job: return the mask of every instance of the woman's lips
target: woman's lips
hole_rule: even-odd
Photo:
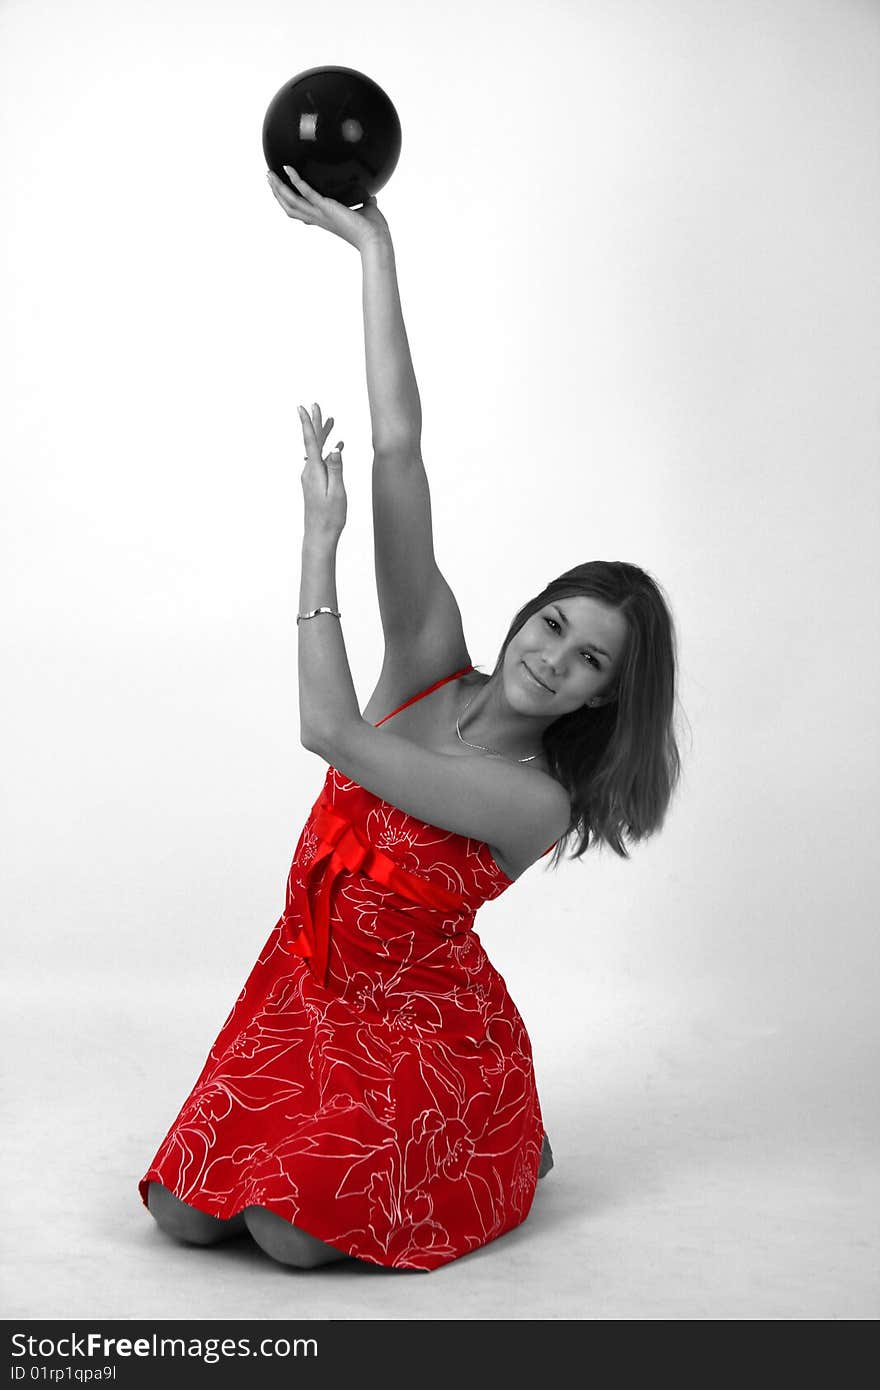
[[[540,688],[550,693],[555,694],[555,692],[537,677],[534,674],[523,660],[522,664],[533,682]]]

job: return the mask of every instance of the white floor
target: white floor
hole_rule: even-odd
[[[880,1177],[876,1080],[867,1030],[853,1018],[743,1021],[679,1007],[675,1013],[629,1003],[594,1019],[585,1058],[569,1057],[539,1068],[544,1113],[556,1160],[523,1227],[480,1251],[427,1275],[344,1264],[305,1274],[276,1265],[246,1239],[210,1250],[180,1247],[163,1237],[140,1202],[135,1185],[193,1080],[218,1024],[216,1000],[184,1008],[180,998],[147,1000],[70,983],[52,992],[18,980],[7,1003],[5,1158],[1,1303],[5,1319],[482,1319],[875,1319],[880,1311]]]

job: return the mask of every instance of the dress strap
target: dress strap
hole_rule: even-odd
[[[377,727],[412,704],[425,697],[443,685],[456,679],[474,670],[472,664],[460,670],[437,681],[424,690],[411,697],[381,720],[373,727]]]

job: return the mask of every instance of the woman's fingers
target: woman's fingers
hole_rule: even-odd
[[[321,418],[321,408],[317,403],[313,403],[309,411],[306,411],[301,405],[298,409],[308,422],[312,433],[316,440],[323,434],[325,428]]]
[[[303,431],[304,443],[306,448],[307,456],[314,454],[316,448],[320,457],[320,448],[317,440],[313,423],[311,418],[303,406],[298,406],[298,412],[300,416]]]
[[[282,165],[285,173],[299,195],[307,202],[313,206],[318,207],[325,200],[314,189],[303,180],[292,166]]]
[[[320,406],[314,402],[312,409],[312,420],[316,435],[320,439],[322,450],[326,442],[334,422],[332,417],[328,417],[326,421],[322,423]]]
[[[287,194],[270,180],[270,186],[277,201],[288,216],[296,218],[306,223],[310,222],[309,210],[306,205],[298,206],[292,200],[291,195]]]
[[[319,194],[298,175],[297,171],[290,166],[282,165],[284,171],[296,192],[288,191],[283,183],[281,185],[292,199],[297,200],[298,205],[305,213],[303,220],[308,221],[321,220],[326,225],[326,209],[322,206],[328,201]]]
[[[304,199],[287,186],[271,171],[267,171],[267,179],[274,195],[285,212],[290,216],[298,219],[309,225],[314,223],[316,210]]]
[[[323,450],[335,420],[331,415],[326,421],[322,421],[322,413],[319,403],[313,403],[310,414],[300,405],[298,409],[303,427],[304,441],[308,452],[310,447],[317,453],[318,459],[322,461]]]
[[[343,444],[341,440],[324,461],[326,469],[326,480],[328,500],[340,494],[344,496],[344,488],[342,476],[342,452]]]

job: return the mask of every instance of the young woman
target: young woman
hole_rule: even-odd
[[[680,770],[674,730],[675,640],[669,609],[654,579],[633,564],[593,561],[564,572],[515,615],[490,676],[473,667],[457,602],[434,557],[429,489],[420,447],[421,407],[401,312],[391,232],[374,199],[356,210],[319,196],[290,169],[289,186],[270,173],[271,188],[286,215],[344,238],[361,256],[367,381],[372,429],[375,563],[385,654],[377,686],[361,712],[347,659],[334,565],[347,510],[340,444],[323,457],[333,420],[302,407],[304,527],[298,628],[301,742],[330,765],[293,855],[283,911],[212,1049],[198,1080],[139,1185],[141,1197],[164,1232],[184,1241],[205,1245],[247,1232],[274,1259],[303,1269],[349,1257],[385,1266],[429,1270],[485,1244],[525,1220],[551,1156],[543,1129],[528,1036],[518,1012],[474,931],[475,912],[544,855],[606,842],[619,854],[661,826]]]

